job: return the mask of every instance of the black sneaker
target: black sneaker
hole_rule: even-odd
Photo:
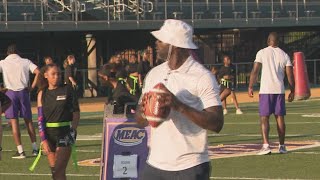
[[[14,159],[22,159],[26,158],[25,152],[20,153],[16,152],[12,157]]]
[[[32,152],[32,156],[37,156],[39,154],[39,150],[33,150]]]

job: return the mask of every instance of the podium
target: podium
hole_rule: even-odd
[[[105,105],[104,116],[103,130],[102,141],[101,160],[100,169],[100,180],[138,180],[145,164],[147,159],[148,153],[148,142],[150,135],[150,127],[148,126],[144,128],[139,127],[136,123],[133,116],[130,112],[131,105],[127,104],[125,107],[125,114],[114,114],[114,107],[111,105]]]

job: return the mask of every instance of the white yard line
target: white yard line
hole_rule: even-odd
[[[298,154],[304,154],[315,155],[319,155],[320,153],[320,152],[293,152],[291,153]]]
[[[259,137],[262,135],[260,134],[208,134],[209,137],[216,137],[229,136],[246,137]],[[101,140],[102,136],[101,134],[99,135],[79,135],[77,138],[77,140],[82,141],[91,141],[95,140],[96,141]],[[307,135],[309,137],[320,137],[320,134],[311,135],[303,134],[286,134],[286,137],[303,137]],[[278,137],[278,135],[276,134],[271,134],[268,136],[274,137]],[[4,137],[12,137],[12,135],[10,134],[5,134]],[[29,135],[27,134],[22,134],[21,136],[25,137],[29,137]],[[286,124],[288,124],[287,122]]]
[[[97,140],[101,141],[102,136],[101,134],[99,135],[78,135],[77,140],[78,141],[94,141],[92,140],[99,141]],[[2,136],[6,137],[12,137],[12,135],[10,134],[6,134]],[[25,137],[29,137],[29,135],[27,134],[21,134],[21,136]]]
[[[31,173],[0,173],[0,175],[9,176],[50,176],[53,174],[47,174]],[[92,177],[90,176],[98,177],[101,175],[97,174],[67,174],[67,176],[74,177]]]
[[[208,134],[209,137],[215,137],[230,136],[245,137],[261,137],[261,134]],[[306,134],[286,134],[286,137],[301,137],[299,136],[303,137],[306,136]],[[307,135],[309,137],[320,137],[320,134],[316,135]],[[274,137],[278,137],[278,135],[276,134],[271,134],[268,136]]]
[[[260,124],[257,119],[257,122],[236,122],[232,123],[230,122],[226,122],[223,124],[234,125],[258,125]],[[306,122],[308,121],[302,122],[288,122],[287,120],[286,124],[320,124],[320,120],[319,122]],[[276,122],[270,122],[270,124],[276,124]]]
[[[228,179],[232,180],[230,179],[245,180],[307,180],[305,179],[282,179],[276,178],[278,179],[266,178],[258,178],[254,177],[256,178],[242,177],[210,177],[210,179]]]
[[[84,153],[101,153],[101,150],[81,150],[77,149],[77,152]],[[14,149],[15,150],[7,149],[3,149],[2,153],[3,152],[15,152],[18,150]]]

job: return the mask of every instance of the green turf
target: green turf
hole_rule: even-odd
[[[320,179],[319,163],[320,159],[320,147],[300,150],[284,155],[274,154],[266,156],[251,156],[232,158],[218,159],[212,160],[212,175],[216,180],[220,177],[224,179],[229,178],[236,179],[241,177],[245,178],[249,178],[298,179]],[[229,114],[225,116],[225,124],[222,131],[218,134],[209,132],[209,144],[213,146],[221,144],[261,143],[258,110],[258,103],[246,103],[241,105],[244,115],[235,115],[235,109],[231,107],[228,110]],[[18,160],[10,159],[15,150],[15,146],[11,134],[11,129],[3,122],[4,131],[2,159],[0,162],[0,180],[37,180],[50,179],[48,164],[45,156],[42,157],[33,175],[28,170],[34,159],[30,157],[23,160]],[[302,117],[303,114],[320,113],[320,100],[314,100],[312,101],[302,101],[291,103],[287,103],[287,114],[286,118],[287,128],[287,140],[293,141],[300,140],[316,140],[320,141],[320,117]],[[79,135],[98,136],[102,134],[102,125],[103,111],[91,113],[81,113],[81,121],[78,131]],[[92,140],[79,140],[77,143],[78,155],[78,159],[81,160],[100,157],[101,145],[100,138]],[[68,179],[87,180],[99,179],[98,175],[100,171],[100,167],[80,167],[78,173],[73,167],[70,161],[67,172],[69,174]],[[22,139],[27,155],[30,155],[31,145],[23,124],[21,122]],[[271,117],[271,124],[270,139],[274,142],[278,142],[275,119]],[[81,177],[75,176],[75,174],[86,175],[85,177]],[[20,173],[28,175],[11,175],[15,173]]]

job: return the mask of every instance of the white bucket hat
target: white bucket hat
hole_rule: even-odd
[[[159,29],[161,30],[153,31],[150,33],[157,39],[165,43],[170,44],[176,47],[184,48],[189,49],[198,49],[198,48],[193,42],[193,28],[188,24],[180,20],[170,19],[164,21],[164,25]]]

